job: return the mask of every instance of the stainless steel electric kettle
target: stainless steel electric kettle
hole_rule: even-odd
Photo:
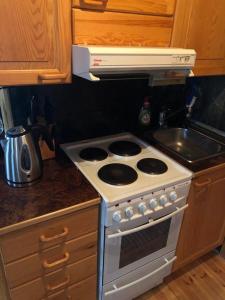
[[[7,183],[11,186],[18,187],[22,187],[30,185],[37,181],[42,175],[42,162],[40,150],[38,143],[33,137],[31,129],[26,129],[22,126],[18,126],[7,130],[4,143],[5,171],[5,175]]]

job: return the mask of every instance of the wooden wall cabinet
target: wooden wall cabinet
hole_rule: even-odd
[[[71,0],[25,0],[21,1],[15,0],[1,0],[0,5],[0,86],[30,84],[62,83],[69,82],[71,77]]]
[[[1,235],[0,242],[1,259],[0,262],[0,300],[28,300],[32,299],[37,300],[43,299],[62,300],[68,299],[73,300],[83,299],[96,300],[97,290],[97,262],[98,228],[98,206],[92,206],[54,219],[29,226],[25,228]]]
[[[146,0],[142,1],[130,0],[123,1],[117,0],[73,0],[73,18],[72,22],[73,30],[73,44],[105,45],[134,46],[160,46],[165,47],[170,45],[173,25],[173,18],[175,6],[175,0],[161,0],[157,1],[153,0]]]
[[[197,60],[196,65],[193,71],[195,75],[214,75],[225,74],[225,20],[224,16],[225,8],[225,0],[217,0],[213,1],[207,0],[177,0],[173,33],[171,45],[173,47],[182,47],[195,49],[197,53]]]
[[[174,270],[175,270],[187,264],[222,244],[224,239],[225,219],[225,167],[214,171],[209,169],[206,173],[193,179],[188,200],[189,206],[184,215],[183,222],[181,228],[176,254],[178,258],[174,265]]]

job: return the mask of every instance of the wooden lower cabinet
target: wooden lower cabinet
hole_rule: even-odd
[[[1,260],[0,278],[1,280],[0,300],[37,300],[50,299],[77,300],[96,299],[97,289],[97,262],[98,228],[98,204],[60,217],[21,229],[15,231],[11,233],[7,233],[0,238]]]
[[[184,215],[183,222],[181,228],[176,254],[178,258],[174,265],[174,270],[175,270],[187,264],[222,244],[224,239],[225,215],[225,167],[216,170],[210,169],[204,174],[193,179],[188,199],[189,206]]]
[[[97,254],[97,230],[96,232],[89,234],[77,239],[72,240],[52,248],[46,250],[5,265],[5,271],[8,284],[9,288],[13,288],[17,286],[33,280],[43,275],[47,275],[51,272],[55,271],[59,268],[65,267],[66,270],[68,265],[73,265],[73,263],[85,260],[86,258]],[[16,271],[17,270],[23,270],[23,276]]]
[[[87,234],[97,231],[98,227],[98,207],[90,207],[92,208],[83,209],[75,213],[69,214],[66,216],[56,218],[51,220],[27,227],[21,230],[17,230],[1,237],[0,241],[0,245],[3,258],[5,264],[27,257],[32,254],[41,252],[45,249],[58,245],[63,245],[68,241],[78,238],[83,237]]]
[[[38,300],[42,299],[46,297],[46,295],[50,295],[60,290],[76,284],[84,290],[82,282],[80,285],[80,282],[92,276],[96,275],[97,265],[97,259],[96,255],[84,259],[84,260],[60,269],[47,275],[13,289],[10,290],[11,300],[31,300]],[[96,295],[97,280],[95,281],[95,285],[92,289]],[[85,300],[85,298],[79,298]]]
[[[77,284],[71,286],[67,289],[54,294],[49,296],[49,297],[42,299],[45,300],[95,300],[97,299],[96,294],[96,285],[97,279],[96,275],[94,275],[82,281]]]

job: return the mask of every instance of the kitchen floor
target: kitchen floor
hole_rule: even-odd
[[[170,276],[166,279],[165,283],[155,288],[149,292],[144,294],[135,300],[202,300],[225,300],[225,259],[213,252],[201,258],[189,265],[176,272]]]

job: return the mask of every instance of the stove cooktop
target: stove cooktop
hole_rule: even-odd
[[[60,145],[68,156],[90,182],[96,189],[108,205],[114,205],[122,201],[127,200],[131,197],[139,196],[143,193],[150,192],[165,188],[171,184],[175,184],[191,179],[192,173],[188,170],[151,146],[129,133],[110,136]]]

